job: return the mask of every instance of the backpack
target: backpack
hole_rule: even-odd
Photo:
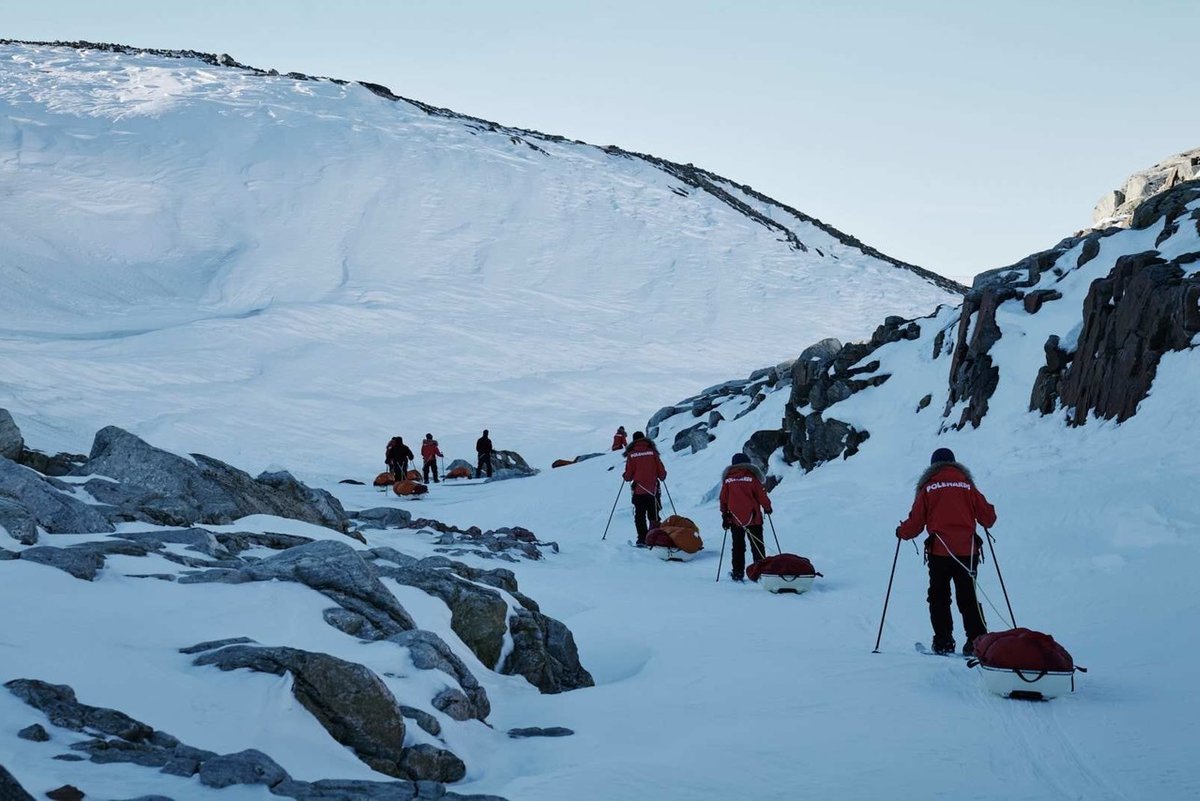
[[[823,576],[814,567],[808,558],[787,553],[768,557],[753,563],[746,570],[746,576],[756,582],[762,575],[797,576]]]
[[[468,468],[460,466],[452,469],[444,476],[449,479],[469,479],[473,477],[472,471]]]

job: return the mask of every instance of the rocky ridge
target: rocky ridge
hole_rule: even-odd
[[[655,435],[665,426],[674,431],[674,450],[695,452],[708,446],[723,416],[717,409],[734,395],[752,395],[755,407],[769,394],[788,388],[789,395],[780,427],[756,431],[740,448],[765,471],[773,455],[809,471],[831,459],[852,457],[870,436],[870,430],[837,418],[837,404],[892,377],[873,356],[883,346],[926,338],[928,326],[934,326],[931,358],[948,357],[945,387],[932,387],[912,411],[919,414],[930,405],[935,394],[947,394],[938,431],[983,425],[1001,377],[992,349],[1003,337],[1002,314],[1034,315],[1065,297],[1056,285],[1080,269],[1096,272],[1074,326],[1049,335],[1044,346],[1046,360],[1034,376],[1006,375],[1005,380],[1027,381],[1030,411],[1045,414],[1063,413],[1069,425],[1083,425],[1090,416],[1120,422],[1136,414],[1138,405],[1149,393],[1160,360],[1166,352],[1192,349],[1200,328],[1200,180],[1178,182],[1161,193],[1141,200],[1131,209],[1128,228],[1110,227],[1072,236],[1013,265],[980,274],[949,322],[939,312],[920,319],[886,318],[867,342],[845,344],[829,338],[806,348],[789,367],[763,368],[747,379],[718,385],[656,413],[647,424]],[[686,422],[686,414],[706,419],[694,424]],[[1138,232],[1159,231],[1150,241]],[[770,486],[780,477],[767,475]]]
[[[118,428],[101,429],[87,458],[73,463],[71,474],[55,478],[0,456],[0,536],[6,532],[13,545],[0,548],[0,563],[24,562],[54,569],[87,583],[114,569],[126,577],[183,586],[277,583],[299,585],[328,599],[322,622],[359,643],[384,643],[405,653],[418,673],[428,673],[416,695],[403,678],[333,654],[284,645],[264,645],[233,630],[221,640],[175,646],[201,668],[289,676],[293,696],[331,738],[394,782],[295,781],[266,754],[255,751],[222,755],[196,749],[116,711],[78,704],[70,687],[48,684],[35,677],[0,677],[18,697],[46,714],[51,725],[85,734],[62,758],[131,763],[176,776],[196,776],[207,786],[264,783],[274,794],[300,798],[458,798],[442,786],[465,778],[468,766],[445,743],[446,726],[486,725],[492,703],[475,673],[481,670],[522,677],[543,693],[558,693],[593,685],[592,677],[582,665],[571,632],[522,593],[511,570],[477,568],[442,556],[419,558],[387,546],[366,547],[367,535],[415,529],[460,554],[513,560],[543,558],[543,550],[558,549],[524,528],[461,529],[390,507],[347,512],[331,494],[306,486],[287,473],[266,473],[256,478],[202,454],[183,457],[161,450]],[[383,580],[419,590],[447,606],[451,630],[467,650],[461,654],[436,632],[423,629]],[[258,530],[238,530],[229,524],[250,514],[320,526],[323,538]],[[18,457],[27,452],[15,421],[0,409],[6,452]],[[21,730],[20,737],[34,742],[61,742],[39,723]],[[59,533],[77,535],[66,545],[54,544]],[[114,556],[125,559],[117,569],[109,562]]]

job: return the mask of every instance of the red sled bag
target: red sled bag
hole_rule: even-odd
[[[656,547],[675,548],[674,542],[670,536],[662,527],[651,529],[647,534],[645,540],[645,544],[652,548]]]
[[[979,637],[974,643],[975,657],[967,661],[968,667],[978,667],[987,690],[1003,697],[1028,700],[1048,700],[1075,691],[1075,672],[1086,672],[1085,668],[1076,665],[1071,655],[1048,634],[1023,628],[1016,628],[1006,631],[986,634]]]
[[[1050,635],[1024,628],[1016,628],[1006,631],[985,634],[976,639],[974,646],[975,656],[983,666],[1031,672],[1051,671],[1062,672],[1073,671],[1075,667],[1073,659],[1069,652]]]
[[[746,570],[747,577],[757,582],[762,575],[795,576],[823,576],[814,567],[808,558],[792,554],[783,553],[775,556],[767,557],[750,565]]]

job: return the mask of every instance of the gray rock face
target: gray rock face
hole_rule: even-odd
[[[69,686],[51,684],[33,679],[16,679],[5,683],[5,687],[22,701],[44,713],[54,725],[74,731],[92,730],[133,742],[143,742],[155,732],[152,728],[118,711],[85,705],[78,702],[74,692]]]
[[[672,445],[673,452],[688,450],[692,453],[696,453],[706,448],[715,436],[708,433],[711,425],[707,422],[702,422],[677,432]]]
[[[956,404],[966,403],[958,421],[950,424],[949,428],[960,429],[969,423],[974,427],[978,427],[987,413],[989,401],[999,383],[999,368],[994,365],[989,350],[1003,336],[996,319],[996,312],[1000,304],[1019,295],[1013,288],[1000,287],[986,289],[979,293],[972,293],[965,299],[961,309],[957,338],[950,370],[950,391],[943,417],[949,417]]]
[[[491,463],[493,471],[493,480],[525,477],[535,475],[540,471],[533,468],[515,451],[503,450],[496,450],[491,455]]]
[[[48,533],[78,533],[111,532],[115,528],[97,508],[83,503],[65,492],[66,486],[42,476],[31,470],[6,459],[0,459],[0,497],[5,497],[19,505]]]
[[[212,570],[179,578],[180,583],[240,583],[252,581],[284,580],[302,583],[334,600],[339,606],[366,619],[374,629],[386,636],[415,628],[414,621],[380,581],[374,568],[356,551],[345,543],[327,540],[314,542],[291,548],[278,554],[239,568]]]
[[[420,670],[440,670],[455,680],[461,688],[461,693],[468,703],[467,712],[462,719],[474,718],[483,721],[490,713],[490,703],[486,692],[468,668],[441,638],[431,631],[415,630],[393,635],[389,640],[408,649],[411,661]]]
[[[594,679],[580,663],[577,646],[569,629],[559,621],[532,610],[519,607],[509,619],[514,647],[505,660],[500,672],[523,676],[544,693],[554,693],[594,686]]]
[[[1194,149],[1171,157],[1147,169],[1131,175],[1121,187],[1108,193],[1097,203],[1093,215],[1093,226],[1130,226],[1132,219],[1147,200],[1184,182],[1200,177],[1200,149]]]
[[[38,724],[34,724],[20,730],[17,734],[19,738],[35,742],[44,742],[49,741],[50,737],[45,728]]]
[[[195,453],[192,461],[153,447],[126,431],[110,425],[97,433],[88,461],[78,470],[82,474],[107,476],[123,484],[121,510],[131,514],[141,513],[154,522],[169,525],[192,525],[198,523],[226,524],[246,515],[265,514],[300,520],[345,531],[347,518],[339,503],[327,494],[304,486],[286,474],[268,474],[264,480],[255,480],[245,473],[217,460]]]
[[[35,801],[33,796],[29,794],[3,765],[0,765],[0,798],[4,801]]]
[[[38,539],[37,524],[33,517],[17,502],[6,497],[0,496],[0,527],[4,528],[12,538],[24,545],[34,545]]]
[[[18,459],[24,447],[24,441],[20,431],[8,410],[0,408],[0,458],[5,458],[14,461]]]
[[[104,556],[94,551],[76,548],[61,548],[49,546],[34,546],[21,552],[20,556],[22,560],[53,567],[64,571],[77,578],[89,581],[93,580],[105,564]]]
[[[324,654],[289,648],[267,648],[248,645],[232,645],[198,656],[195,665],[213,665],[226,671],[244,668],[281,676],[289,672],[293,678],[293,694],[335,740],[351,749],[362,761],[375,770],[397,778],[447,780],[434,775],[412,775],[404,768],[403,749],[405,726],[399,704],[380,678],[364,666]]]
[[[451,752],[428,744],[418,744],[403,750],[399,766],[402,773],[416,781],[456,782],[465,777],[466,771],[465,763]]]
[[[1064,405],[1072,408],[1071,423],[1081,426],[1091,412],[1100,418],[1124,421],[1135,414],[1139,403],[1147,397],[1163,353],[1188,348],[1200,327],[1200,275],[1185,276],[1181,261],[1168,262],[1152,252],[1121,257],[1107,277],[1093,282],[1084,303],[1083,326],[1075,355],[1066,369],[1057,390]]]
[[[413,518],[410,511],[393,507],[376,507],[357,512],[354,517],[360,529],[382,529],[407,527]]]
[[[288,778],[288,774],[274,760],[254,748],[232,754],[216,756],[204,761],[199,770],[199,779],[202,784],[218,789],[234,785],[254,785],[259,784],[273,787]]]

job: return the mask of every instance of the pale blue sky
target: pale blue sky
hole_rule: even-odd
[[[1200,86],[1193,56],[1200,45],[1200,3],[1193,0],[993,2],[754,2],[613,1],[605,2],[299,2],[208,0],[195,3],[46,0],[0,6],[0,37],[31,39],[76,38],[228,53],[250,65],[384,83],[400,94],[493,120],[604,144],[614,144],[709,168],[809,213],[895,256],[956,277],[1007,264],[1088,224],[1094,202],[1131,172],[1200,143]]]

